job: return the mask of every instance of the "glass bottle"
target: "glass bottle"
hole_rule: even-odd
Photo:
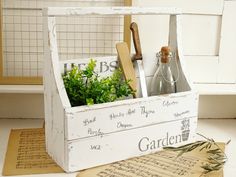
[[[165,94],[175,93],[176,91],[176,86],[173,74],[172,74],[170,66],[170,62],[174,57],[172,52],[171,52],[169,47],[162,47],[160,52],[157,55],[157,57],[159,65],[155,73],[151,83],[151,96]]]

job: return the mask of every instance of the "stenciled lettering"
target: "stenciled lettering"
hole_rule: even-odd
[[[138,145],[139,151],[144,152],[148,150],[149,148],[149,138],[148,137],[144,137],[139,141]]]
[[[167,132],[164,138],[160,138],[160,139],[153,140],[147,137],[145,137],[141,138],[139,142],[138,143],[138,147],[139,151],[144,152],[145,152],[149,150],[153,150],[158,149],[162,147],[164,147],[175,144],[183,142],[182,141],[182,136],[181,134],[177,135],[173,136],[175,135],[169,136],[169,133]]]
[[[101,150],[101,145],[90,145],[90,149],[93,150]]]
[[[118,62],[117,61],[114,61],[110,62],[110,66],[109,64],[110,68],[111,73],[112,72],[116,69],[118,68]]]
[[[106,72],[109,70],[109,64],[108,66],[107,62],[100,62],[100,71],[101,73]]]
[[[81,63],[79,64],[78,65],[78,69],[81,70],[85,69],[86,65],[85,63]]]

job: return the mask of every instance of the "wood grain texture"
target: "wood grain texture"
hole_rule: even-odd
[[[132,61],[130,55],[127,43],[123,42],[124,43],[118,43],[116,46],[118,54],[118,59],[122,70],[124,74],[124,76],[127,81],[131,80],[129,84],[133,91],[136,91],[137,89],[137,84],[135,72]],[[137,96],[137,91],[133,96],[136,98]]]

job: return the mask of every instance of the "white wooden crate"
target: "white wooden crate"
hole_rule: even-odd
[[[195,136],[195,132],[197,125],[198,99],[198,94],[193,90],[184,66],[181,39],[181,13],[179,9],[173,8],[150,8],[128,7],[120,7],[102,8],[49,8],[45,10],[45,31],[44,35],[45,47],[44,96],[45,100],[46,140],[47,151],[53,158],[65,171],[69,172],[81,170],[88,168],[134,157],[155,152],[159,150],[164,146],[177,146],[192,142]],[[180,74],[177,84],[177,89],[178,93],[161,96],[154,96],[146,98],[140,98],[87,106],[71,107],[61,76],[64,71],[65,63],[70,70],[71,64],[80,65],[84,63],[88,63],[89,59],[80,59],[59,61],[56,31],[56,16],[68,16],[91,15],[91,14],[102,15],[170,15],[169,45],[173,50],[177,52],[177,62],[179,66]],[[109,57],[96,57],[98,73],[100,63],[112,63],[112,66],[117,62],[117,57],[113,56]],[[146,74],[148,80],[153,76],[149,73],[152,62],[149,66],[144,57]],[[100,72],[99,74],[111,75],[113,67],[110,67],[106,72]],[[149,61],[154,61],[156,56],[149,54],[154,57]]]

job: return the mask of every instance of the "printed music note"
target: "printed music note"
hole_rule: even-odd
[[[76,176],[79,177],[135,177],[198,177],[202,175],[201,177],[222,177],[223,175],[222,171],[203,176],[202,173],[203,171],[201,167],[202,163],[206,162],[206,156],[202,153],[197,150],[178,157],[178,152],[168,151],[162,151],[152,154],[134,158],[127,160],[113,163],[113,164],[106,165],[99,167],[83,171]],[[222,143],[218,145],[221,145],[224,150],[224,146]]]
[[[3,175],[21,175],[34,174],[53,173],[64,172],[49,156],[46,152],[45,144],[45,140],[44,129],[40,128],[36,129],[24,129],[12,130],[9,138],[8,149],[4,166],[3,171]]]

